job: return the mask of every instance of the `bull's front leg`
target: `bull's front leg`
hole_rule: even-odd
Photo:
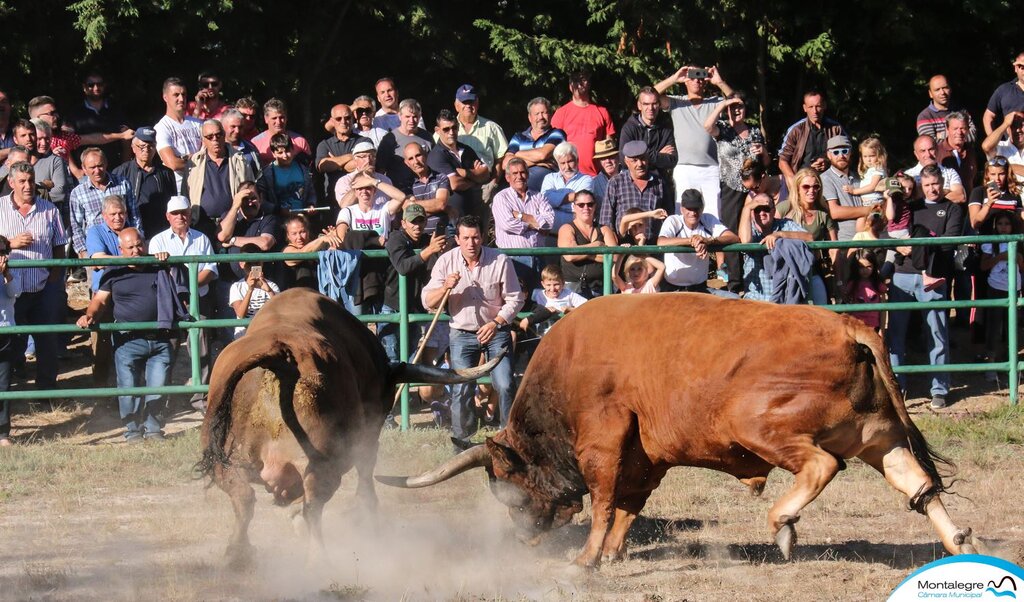
[[[576,565],[587,568],[595,568],[599,566],[605,538],[609,530],[614,510],[614,481],[606,488],[601,486],[591,487],[590,491],[592,507],[592,523],[589,536],[583,549],[574,561]]]

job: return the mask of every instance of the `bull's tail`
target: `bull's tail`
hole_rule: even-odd
[[[208,401],[209,414],[206,418],[207,441],[200,460],[194,465],[194,474],[197,479],[212,476],[216,466],[227,466],[230,462],[229,453],[225,446],[232,419],[232,398],[237,384],[246,373],[257,367],[278,370],[286,366],[290,369],[295,369],[295,360],[286,344],[278,340],[265,340],[247,339],[243,337],[225,348],[219,357],[210,378],[211,385]]]
[[[935,496],[948,491],[953,481],[946,482],[955,474],[956,464],[946,457],[934,451],[911,418],[889,361],[888,353],[880,337],[871,332],[870,336],[856,336],[856,341],[872,357],[866,359],[873,362],[877,372],[876,377],[882,380],[892,406],[906,432],[910,451],[934,484],[930,489],[920,491],[910,499],[909,506],[922,514],[929,501]],[[857,335],[865,335],[869,332],[865,329],[857,329]]]

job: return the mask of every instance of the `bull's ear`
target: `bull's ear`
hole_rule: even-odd
[[[488,438],[485,443],[492,460],[492,465],[497,473],[510,474],[525,471],[526,464],[519,454],[512,448],[498,443],[492,438]]]

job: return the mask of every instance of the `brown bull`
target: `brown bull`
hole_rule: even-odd
[[[393,404],[394,386],[402,382],[454,383],[477,379],[491,369],[500,357],[480,367],[457,372],[404,364],[390,365],[382,346],[363,324],[333,300],[306,289],[293,289],[273,297],[255,317],[244,336],[228,345],[219,356],[210,378],[209,405],[201,430],[203,455],[196,468],[200,475],[211,476],[214,482],[229,495],[237,519],[227,552],[234,563],[244,561],[250,548],[247,532],[253,513],[255,493],[250,483],[262,483],[280,506],[300,501],[315,553],[323,549],[320,525],[323,505],[334,495],[344,474],[355,465],[359,477],[357,495],[365,508],[374,509],[377,502],[372,479],[382,424]]]
[[[590,492],[593,511],[591,534],[575,562],[588,567],[623,557],[627,531],[669,468],[676,466],[704,467],[734,475],[759,495],[772,468],[781,467],[796,475],[794,486],[768,511],[769,529],[787,560],[797,539],[794,526],[801,512],[845,466],[844,459],[857,457],[883,474],[889,483],[908,497],[910,507],[928,516],[949,553],[974,552],[970,529],[957,530],[939,497],[945,486],[935,464],[949,464],[932,451],[909,416],[893,376],[884,345],[876,333],[857,320],[808,306],[784,306],[686,293],[605,297],[591,301],[562,319],[543,337],[519,388],[507,427],[481,446],[466,450],[443,466],[418,477],[377,477],[384,483],[405,487],[429,486],[476,466],[486,467],[494,494],[508,506],[522,537],[536,541],[541,533],[565,524],[582,508],[582,495]]]

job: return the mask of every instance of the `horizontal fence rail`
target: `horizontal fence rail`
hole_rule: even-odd
[[[198,265],[202,263],[234,263],[244,258],[247,262],[273,262],[319,259],[320,253],[266,253],[259,253],[169,257],[165,262],[150,256],[128,258],[25,260],[10,261],[10,268],[99,267],[134,265],[185,265],[189,272],[189,307],[193,320],[174,323],[174,329],[188,331],[192,382],[199,383],[199,331],[203,329],[248,326],[250,319],[198,319]],[[836,304],[822,307],[837,312],[922,310],[927,309],[1007,308],[1008,362],[946,364],[942,366],[924,365],[904,365],[894,368],[895,373],[912,374],[939,372],[955,372],[1000,371],[1008,374],[1010,404],[1016,404],[1018,397],[1017,377],[1022,366],[1017,353],[1017,310],[1024,303],[1016,293],[1017,275],[1013,269],[1008,271],[1008,298],[918,302],[888,302],[873,304]],[[206,393],[209,386],[195,384],[126,388],[106,387],[45,390],[23,390],[0,392],[0,399],[96,398],[123,395],[160,395]],[[1024,235],[995,235],[890,240],[840,241],[818,241],[806,243],[813,249],[888,248],[912,246],[956,246],[966,244],[1007,243],[1009,257],[1015,257]],[[693,247],[648,245],[629,247],[554,247],[523,249],[502,249],[509,256],[548,256],[564,254],[602,256],[604,294],[613,293],[612,276],[614,256],[625,253],[636,254],[693,253]],[[399,274],[399,311],[393,314],[356,316],[364,323],[390,323],[398,325],[400,358],[409,358],[412,342],[409,337],[409,324],[431,322],[434,314],[410,312],[406,302],[407,278]],[[76,333],[87,332],[73,324],[23,325],[0,327],[0,334],[21,335],[48,333]],[[156,322],[126,323],[103,322],[90,328],[103,332],[157,330]],[[761,244],[734,244],[708,248],[713,251],[738,252],[766,252]],[[409,427],[408,387],[401,394],[400,414],[403,430]],[[371,258],[388,257],[384,249],[361,252]],[[440,319],[447,321],[450,317],[443,313]]]

